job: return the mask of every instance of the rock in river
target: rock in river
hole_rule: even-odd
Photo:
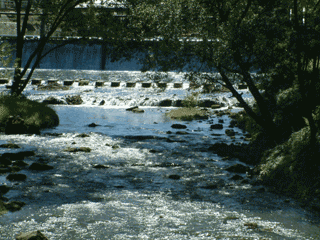
[[[39,231],[33,231],[35,232],[20,233],[20,234],[16,236],[16,240],[48,240],[48,238]]]
[[[249,171],[250,171],[250,167],[245,166],[241,164],[236,164],[227,168],[225,169],[230,172],[241,173],[245,173]]]
[[[223,129],[223,125],[221,124],[214,124],[210,126],[210,129]]]
[[[81,147],[77,148],[69,148],[65,149],[65,151],[70,152],[91,152],[91,149],[87,147]]]
[[[24,174],[12,173],[14,174],[9,174],[6,178],[7,180],[12,181],[22,181],[26,180],[27,176]]]
[[[36,163],[32,163],[30,167],[28,168],[31,170],[42,171],[49,170],[53,169],[53,166],[47,165],[48,164]]]
[[[188,127],[186,125],[180,124],[173,124],[171,127],[175,129],[185,129]]]

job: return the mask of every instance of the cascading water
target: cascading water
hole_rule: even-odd
[[[188,93],[188,83],[184,83],[183,88],[174,88],[171,83],[166,90],[154,87],[144,88],[139,85],[133,88],[128,88],[123,84],[116,88],[109,86],[111,81],[138,82],[148,80],[144,74],[138,72],[54,71],[39,70],[34,78],[65,80],[89,79],[89,86],[78,86],[76,82],[67,91],[38,91],[36,86],[28,85],[25,93],[29,98],[41,101],[50,96],[63,100],[69,95],[80,95],[84,101],[81,105],[53,105],[60,118],[60,125],[56,128],[43,130],[40,135],[0,135],[0,144],[13,142],[19,145],[21,149],[0,149],[0,153],[32,150],[37,154],[23,160],[30,165],[35,162],[47,163],[55,168],[42,172],[31,170],[27,167],[20,171],[28,177],[25,182],[11,182],[6,179],[6,175],[0,174],[0,185],[7,184],[13,188],[4,196],[10,200],[24,201],[26,205],[19,211],[0,215],[0,239],[13,239],[18,233],[39,230],[50,239],[64,240],[75,239],[320,239],[319,219],[317,215],[304,210],[293,200],[269,192],[267,188],[254,184],[245,173],[235,173],[225,170],[232,165],[243,164],[237,159],[221,157],[207,150],[213,143],[246,143],[243,133],[234,127],[235,137],[226,136],[225,129],[229,129],[230,121],[228,115],[214,116],[206,120],[183,122],[170,119],[164,114],[173,107],[159,107],[158,103],[165,99],[182,100]],[[205,95],[204,98],[215,99],[226,107],[232,105],[236,102],[229,93],[213,95]],[[134,113],[125,110],[129,107],[138,105],[145,113]],[[91,152],[71,152],[67,149],[89,148]],[[181,81],[181,74],[171,73],[170,80]],[[211,130],[210,126],[217,123],[223,124],[223,129]],[[95,88],[96,80],[105,81],[106,86]],[[184,124],[186,129],[173,129],[172,124]]]

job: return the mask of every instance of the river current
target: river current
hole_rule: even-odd
[[[37,155],[24,159],[26,163],[40,162],[50,164],[54,169],[40,172],[28,170],[28,166],[19,172],[27,175],[27,180],[23,182],[11,182],[6,180],[6,175],[0,174],[0,185],[5,184],[13,188],[4,196],[10,200],[24,201],[26,205],[19,211],[0,215],[0,239],[13,239],[18,233],[39,230],[50,239],[62,240],[79,239],[320,239],[320,226],[319,215],[303,209],[295,200],[271,193],[267,188],[253,183],[245,173],[231,173],[227,168],[238,163],[245,164],[236,159],[223,158],[207,150],[213,143],[246,143],[244,136],[240,129],[234,128],[236,135],[231,138],[224,133],[229,128],[230,120],[227,115],[219,116],[212,115],[210,119],[185,122],[170,119],[164,114],[174,107],[159,107],[158,102],[167,99],[180,100],[189,94],[187,81],[182,88],[174,88],[169,84],[167,89],[134,87],[129,89],[122,85],[114,89],[108,85],[111,81],[130,82],[146,81],[146,75],[138,72],[58,71],[51,71],[40,70],[36,76],[45,80],[52,78],[60,80],[69,79],[86,79],[90,81],[88,86],[78,86],[76,82],[67,91],[38,91],[35,86],[29,85],[24,94],[32,99],[41,101],[50,96],[63,100],[67,96],[80,95],[84,102],[80,105],[52,105],[60,117],[60,125],[56,128],[43,130],[40,135],[0,135],[0,144],[11,142],[18,144],[22,148],[17,150],[0,149],[0,153],[33,150]],[[214,99],[222,104],[225,108],[233,106],[234,112],[240,109],[235,107],[236,102],[228,92],[221,94],[204,94],[202,98]],[[172,73],[167,77],[168,82],[183,82],[181,75]],[[66,148],[79,148],[88,147],[92,152],[66,152]],[[132,113],[125,109],[137,105],[145,113]],[[95,80],[106,81],[106,87],[95,88]],[[217,123],[223,124],[223,130],[211,130],[210,126]],[[175,129],[170,126],[177,123],[187,125],[186,129]],[[97,127],[88,127],[92,123],[96,123]],[[1,85],[0,90],[5,92],[5,87]],[[243,91],[244,96],[250,96],[247,92]],[[105,168],[96,168],[98,164]],[[105,104],[99,105],[103,99]]]

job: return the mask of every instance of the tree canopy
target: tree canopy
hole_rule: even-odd
[[[16,15],[16,21],[15,70],[13,84],[11,90],[12,95],[20,95],[28,83],[34,71],[39,64],[42,58],[55,49],[62,46],[80,40],[90,36],[94,36],[97,32],[99,21],[97,19],[103,15],[98,11],[100,6],[94,5],[95,1],[81,0],[55,0],[51,1],[41,0],[14,0],[13,10]],[[32,52],[23,67],[22,66],[23,49],[26,47],[25,42],[28,26],[33,24],[36,25],[39,30],[40,37],[37,43],[37,47]],[[52,36],[69,37],[75,36],[78,38],[64,38],[63,42],[58,44],[49,50],[45,51],[45,47],[52,37]],[[103,1],[102,4],[106,4],[111,1]]]
[[[319,19],[320,1],[292,1],[230,0],[226,1],[218,0],[151,0],[142,2],[132,7],[132,24],[140,30],[138,36],[142,42],[149,38],[157,39],[156,43],[150,49],[149,54],[144,63],[147,69],[154,69],[160,66],[161,71],[182,67],[196,59],[200,63],[195,71],[202,72],[219,71],[221,79],[210,78],[206,74],[206,79],[212,82],[218,82],[229,89],[245,109],[248,115],[276,142],[281,142],[291,134],[292,130],[302,127],[306,118],[311,130],[311,141],[315,142],[317,127],[313,117],[318,105],[314,99],[318,94],[319,64]],[[250,106],[234,87],[232,80],[235,78],[247,85],[255,100],[255,106]],[[264,73],[258,82],[251,72]],[[257,87],[263,86],[264,92]],[[290,95],[286,92],[291,92],[294,96]]]

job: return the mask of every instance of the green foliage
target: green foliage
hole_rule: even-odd
[[[0,126],[3,128],[9,116],[15,116],[19,115],[25,121],[26,125],[39,127],[44,128],[57,126],[59,123],[59,119],[57,115],[54,110],[44,104],[29,100],[23,97],[17,97],[6,95],[2,95],[0,98]]]
[[[318,169],[319,163],[315,161],[309,161],[320,158],[320,153],[318,149],[315,153],[311,148],[310,141],[310,129],[306,127],[292,134],[288,141],[266,152],[262,160],[262,164],[260,166],[260,177],[265,183],[275,187],[274,190],[284,192],[291,196],[295,197],[301,200],[305,200],[308,198],[314,198],[314,193],[319,186],[318,184],[319,180]],[[317,142],[319,148],[319,142]]]
[[[12,61],[13,57],[12,56],[12,47],[9,43],[5,42],[0,42],[0,66],[5,68],[5,67],[9,66],[9,65]],[[0,78],[8,78],[9,76],[9,71],[6,69],[4,69],[4,70],[0,72]]]
[[[150,45],[148,53],[144,63],[146,69],[157,69],[161,70],[176,69],[182,69],[187,66],[196,70],[187,76],[195,87],[202,85],[211,86],[207,83],[220,83],[224,87],[228,88],[240,102],[248,114],[258,126],[258,132],[262,129],[276,140],[281,142],[290,135],[292,131],[297,131],[305,126],[302,119],[306,116],[313,130],[312,114],[318,104],[313,100],[318,98],[320,89],[317,85],[319,78],[319,58],[320,54],[319,41],[320,32],[318,16],[320,5],[313,1],[304,2],[303,5],[295,1],[282,1],[278,0],[269,2],[240,0],[230,0],[226,1],[214,0],[171,0],[167,1],[143,1],[133,5],[131,13],[133,17],[131,24],[137,28],[137,39],[153,38],[158,40],[154,45]],[[232,85],[236,82],[246,83],[256,102],[254,107],[248,105]],[[258,70],[263,73],[258,80],[249,74],[254,70]],[[209,71],[219,71],[221,78],[214,77]],[[255,127],[250,123],[248,127],[252,132]],[[302,7],[306,8],[304,17]],[[265,90],[263,94],[258,89]],[[277,135],[283,136],[278,139]]]

